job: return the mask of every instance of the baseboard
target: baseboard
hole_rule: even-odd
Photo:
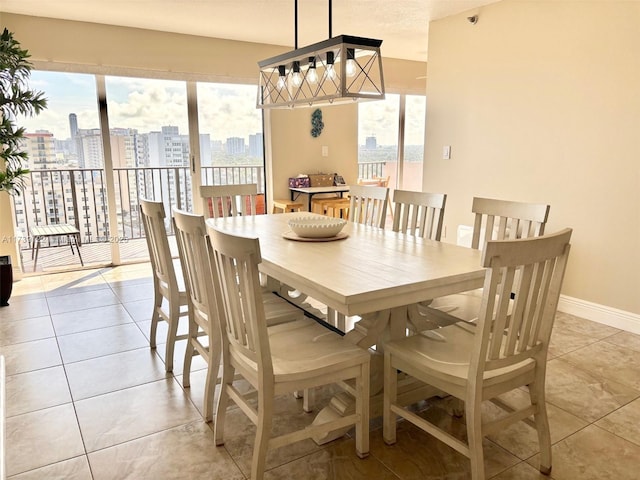
[[[558,310],[563,312],[630,332],[636,334],[640,334],[640,315],[587,301],[571,297],[565,295],[561,295],[558,306]]]

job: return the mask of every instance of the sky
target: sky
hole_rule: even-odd
[[[106,80],[107,102],[110,128],[135,128],[140,133],[159,131],[162,126],[178,126],[181,134],[187,134],[186,82],[108,76]],[[51,131],[58,140],[70,138],[68,115],[74,112],[78,118],[78,127],[82,129],[99,128],[99,122],[95,79],[93,75],[84,74],[32,71],[30,88],[45,92],[49,107],[36,117],[19,119],[19,124],[25,126],[30,133],[38,129]],[[200,132],[210,134],[210,139],[224,141],[229,137],[247,137],[261,131],[261,111],[256,108],[256,87],[252,85],[232,85],[205,83],[198,83],[198,104]],[[386,100],[360,103],[360,113],[359,144],[364,144],[365,136],[376,135],[378,145],[396,145],[399,96],[388,94]],[[421,145],[424,140],[424,97],[407,97],[406,145]]]

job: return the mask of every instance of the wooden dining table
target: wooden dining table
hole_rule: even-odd
[[[345,340],[372,351],[371,415],[381,414],[382,386],[382,354],[385,340],[405,337],[408,326],[415,331],[423,330],[422,318],[415,306],[418,302],[482,287],[485,271],[481,264],[481,252],[477,250],[350,222],[341,230],[347,237],[330,241],[292,240],[288,222],[292,217],[307,216],[322,217],[314,213],[301,212],[212,219],[207,220],[208,225],[236,235],[259,237],[262,260],[260,271],[267,276],[273,290],[297,304],[309,296],[341,315],[361,317],[345,335]],[[333,399],[329,408],[324,410],[315,419],[321,422],[323,417],[346,413],[351,407],[344,398]],[[423,394],[408,389],[405,400],[410,403]],[[336,435],[315,440],[322,444],[341,435],[338,431]]]

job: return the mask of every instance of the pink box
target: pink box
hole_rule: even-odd
[[[289,188],[306,188],[310,187],[310,178],[308,177],[290,177],[289,180]]]

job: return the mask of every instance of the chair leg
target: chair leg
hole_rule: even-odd
[[[190,387],[190,374],[193,356],[197,353],[193,343],[197,341],[198,327],[196,323],[191,319],[191,315],[189,315],[189,333],[186,346],[184,362],[183,367],[183,387],[187,388]],[[206,390],[205,393],[206,396]]]
[[[179,321],[180,308],[176,301],[170,303],[167,339],[165,357],[165,368],[166,372],[173,372],[173,361],[177,332]]]
[[[160,319],[159,311],[161,307],[162,303],[162,297],[156,287],[156,291],[154,301],[153,311],[151,319],[150,336],[150,348],[155,349],[157,345],[156,341],[157,331],[157,326]]]
[[[214,427],[214,437],[216,446],[224,445],[224,430],[227,406],[229,397],[227,389],[232,385],[235,374],[235,369],[228,365],[223,365],[223,371],[220,392],[216,408],[216,421]]]
[[[266,458],[271,430],[272,419],[274,410],[273,406],[274,402],[274,393],[272,389],[264,389],[258,392],[258,415],[257,430],[255,440],[251,470],[251,479],[259,480],[263,479],[266,463]]]
[[[218,346],[212,344],[214,340],[210,339],[209,348],[209,353],[205,385],[204,402],[204,410],[203,408],[205,422],[209,423],[209,422],[213,421],[213,402],[220,364],[220,351]]]
[[[546,475],[550,474],[552,467],[552,460],[551,447],[550,430],[546,406],[544,372],[538,375],[536,381],[529,386],[530,399],[532,404],[537,406],[537,411],[534,415],[539,444],[540,454],[540,462],[539,471]]]
[[[356,414],[359,416],[359,420],[356,424],[356,452],[359,458],[366,458],[369,454],[369,417],[370,395],[370,365],[369,362],[362,364],[359,378],[356,378]]]
[[[392,445],[396,443],[396,414],[391,411],[391,405],[396,403],[397,397],[397,373],[391,365],[391,355],[385,351],[384,358],[384,375],[383,418],[383,440],[388,445]]]
[[[483,439],[481,428],[481,398],[474,398],[465,400],[465,408],[467,432],[470,453],[471,473],[472,480],[485,480],[482,438]]]

